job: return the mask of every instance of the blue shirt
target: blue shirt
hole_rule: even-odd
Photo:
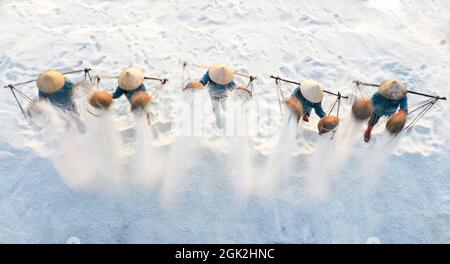
[[[203,76],[199,82],[203,84],[204,86],[208,85],[210,96],[214,98],[223,98],[227,97],[229,91],[233,90],[236,86],[235,82],[233,81],[225,85],[219,84],[215,82],[210,79],[208,71],[203,75]]]
[[[303,96],[301,92],[300,87],[297,87],[294,91],[291,96],[295,98],[302,104],[304,113],[305,114],[309,116],[312,110],[313,108],[315,112],[320,118],[321,118],[325,116],[326,114],[323,109],[322,106],[321,102],[317,103],[313,103],[308,100]]]
[[[373,111],[377,114],[383,116],[383,115],[388,116],[392,115],[396,112],[398,107],[403,110],[407,112],[408,110],[408,103],[406,95],[403,99],[398,100],[394,100],[388,99],[384,97],[378,92],[377,92],[372,96],[371,100],[373,104]]]
[[[75,104],[73,98],[73,86],[74,86],[72,82],[66,80],[63,87],[59,90],[53,93],[46,93],[40,90],[39,91],[38,96],[41,98],[45,98],[49,100],[49,102],[59,107],[70,110],[74,110],[75,108]]]
[[[146,90],[146,88],[144,84],[141,84],[139,87],[133,90],[127,91],[129,90],[125,90],[120,87],[117,87],[113,94],[113,99],[117,99],[118,98],[124,94],[130,103],[131,101],[131,99],[136,93],[141,92],[145,92]]]

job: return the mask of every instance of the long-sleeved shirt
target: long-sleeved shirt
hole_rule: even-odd
[[[322,106],[321,102],[317,103],[313,103],[309,101],[303,96],[301,92],[300,87],[297,87],[294,91],[291,96],[292,97],[296,98],[302,105],[304,114],[308,116],[311,114],[312,109],[314,109],[315,113],[321,118],[325,116],[326,114],[323,109]]]
[[[38,94],[39,98],[43,98],[47,99],[50,103],[54,105],[62,108],[68,110],[75,110],[76,108],[75,103],[73,99],[73,90],[74,84],[70,81],[66,80],[63,87],[59,90],[53,93],[48,94],[40,90],[39,90]]]
[[[118,98],[124,94],[130,103],[133,96],[134,95],[139,92],[145,92],[146,90],[146,88],[144,84],[141,84],[139,87],[133,90],[125,90],[118,86],[112,95],[113,95],[113,99],[117,99]]]
[[[371,100],[373,104],[373,111],[377,114],[383,116],[383,115],[388,116],[393,115],[396,111],[399,106],[401,110],[408,111],[408,101],[406,96],[402,99],[398,100],[394,100],[388,99],[384,97],[378,92],[377,92],[372,96]]]
[[[227,97],[228,95],[228,91],[229,91],[233,90],[236,86],[235,82],[233,81],[225,85],[219,84],[215,82],[210,79],[208,71],[203,75],[203,76],[199,82],[203,84],[204,86],[208,86],[210,95],[214,100],[214,98],[218,99]]]

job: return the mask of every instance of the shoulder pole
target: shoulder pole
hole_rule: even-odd
[[[406,92],[413,94],[422,96],[432,98],[434,98],[438,100],[447,100],[447,98],[446,97],[442,97],[434,95],[427,94],[419,92],[409,90]],[[353,82],[358,85],[369,86],[373,87],[377,87],[381,86],[379,84],[375,84],[362,82],[358,80],[354,80]]]
[[[163,78],[149,77],[145,76],[144,79],[145,80],[152,80],[159,81],[163,84],[165,84],[169,81],[168,80],[167,78]],[[96,76],[97,81],[98,80],[103,79],[118,79],[118,76]]]
[[[270,78],[276,79],[276,80],[285,82],[298,85],[301,85],[301,83],[281,78],[280,77],[271,75]],[[325,90],[322,91],[328,94],[336,96],[336,97],[348,99],[348,96],[343,96],[339,93],[336,93]]]
[[[165,84],[169,81],[168,80],[167,78],[163,78],[149,77],[144,77],[145,80],[154,80],[159,81],[163,84]]]
[[[423,93],[413,91],[409,91],[408,89],[408,93],[409,93],[422,96],[432,98],[434,98],[438,100],[447,100],[447,98],[445,97],[436,96]]]
[[[20,86],[31,83],[37,81],[37,79],[32,79],[34,80],[31,80],[19,83],[11,84],[7,84],[9,85],[4,86],[4,88],[10,88],[10,86],[13,86],[15,88],[16,86]],[[66,75],[71,74],[84,72],[86,74],[84,75],[89,75],[89,73],[91,70],[91,68],[86,68],[82,70],[71,71],[62,73],[64,75]]]
[[[196,64],[194,63],[183,62],[183,68],[187,67],[188,65],[191,66],[199,68],[208,69],[211,67],[207,65]],[[236,75],[250,79],[250,81],[253,81],[257,79],[257,77],[255,76],[250,75],[241,73],[239,72],[232,72]]]

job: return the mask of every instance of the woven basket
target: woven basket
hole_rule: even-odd
[[[371,115],[373,110],[373,106],[371,100],[365,99],[367,100],[361,99],[359,99],[355,101],[355,102],[352,106],[352,112],[354,117],[358,120],[364,120],[368,119]]]
[[[319,135],[329,132],[333,130],[338,126],[340,121],[339,117],[330,115],[329,115],[320,119],[320,120],[318,124]]]
[[[91,94],[89,98],[89,102],[92,106],[96,108],[101,109],[108,110],[112,103],[112,94],[108,92],[104,91],[95,91],[95,92]]]
[[[203,84],[199,82],[190,82],[188,83],[187,83],[184,89],[203,89],[205,88]]]
[[[291,111],[297,115],[297,121],[299,121],[301,116],[303,116],[303,108],[301,104],[297,99],[293,98],[290,98],[286,100],[286,104]]]
[[[152,99],[150,95],[149,96],[147,92],[138,92],[137,94],[133,95],[133,97],[131,99],[131,111],[134,111],[139,108],[144,109],[145,109]]]
[[[406,118],[407,114],[404,112],[402,111],[400,111],[395,114],[391,116],[388,120],[386,124],[386,128],[391,134],[395,135],[399,133],[404,127],[406,122]]]

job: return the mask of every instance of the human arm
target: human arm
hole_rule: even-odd
[[[325,116],[326,114],[322,107],[322,106],[321,102],[314,104],[313,108],[314,108],[315,113],[321,118]]]
[[[205,86],[209,83],[210,79],[209,76],[208,71],[207,71],[200,80],[199,82]]]
[[[49,94],[46,93],[41,91],[40,89],[38,92],[38,97],[39,101],[42,101],[47,100],[47,99],[49,95]]]
[[[231,81],[227,86],[227,87],[229,90],[233,90],[236,86],[236,83],[233,81]]]
[[[73,82],[66,80],[63,87],[64,91],[65,91],[71,94],[72,95],[73,95],[74,89],[75,86]]]
[[[112,94],[113,99],[116,99],[123,95],[124,92],[123,91],[120,87],[117,87],[116,89]]]
[[[376,105],[380,103],[384,100],[382,96],[379,92],[376,92],[376,94],[375,92],[371,98],[371,102],[372,100],[373,105]]]
[[[400,105],[399,106],[401,111],[405,111],[407,114],[408,110],[408,103],[407,96],[406,96],[400,101]]]

